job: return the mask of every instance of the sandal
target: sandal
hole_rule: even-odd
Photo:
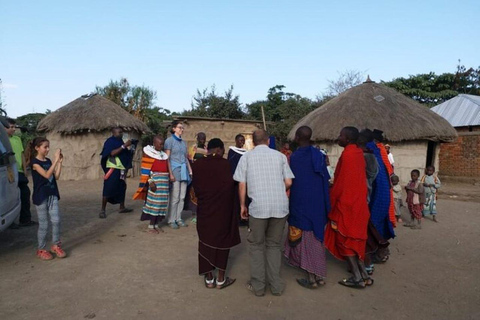
[[[216,288],[218,289],[222,289],[227,287],[233,284],[236,280],[237,279],[231,279],[233,278],[226,277],[222,283],[218,282],[218,278],[216,281]]]
[[[351,278],[345,279],[345,278],[338,282],[340,284],[344,286],[353,288],[358,289],[365,289],[366,287],[364,280],[362,279],[358,281],[355,281],[353,277],[349,277]]]
[[[311,282],[309,280],[305,279],[301,278],[303,279],[296,279],[297,283],[301,286],[308,289],[317,289],[319,287],[319,283],[317,281]]]
[[[365,267],[365,269],[368,275],[372,275],[374,272],[375,268],[373,264],[372,265]]]
[[[99,218],[101,219],[105,219],[106,218],[106,214],[105,211],[101,211],[99,214]]]
[[[366,279],[364,278],[363,280],[365,284],[365,286],[372,286],[374,283],[374,279],[370,277],[366,278]]]
[[[124,208],[120,210],[119,209],[119,213],[128,213],[133,211],[133,209],[129,208]]]
[[[147,233],[154,234],[159,234],[159,231],[157,229],[153,228],[148,228],[148,229]]]
[[[205,287],[211,289],[215,288],[215,278],[211,279],[213,280],[208,280],[206,275],[205,274],[204,281]]]

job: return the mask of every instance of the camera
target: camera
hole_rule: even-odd
[[[137,145],[139,141],[138,139],[131,139],[132,146],[131,147],[131,152],[134,153],[136,149]]]

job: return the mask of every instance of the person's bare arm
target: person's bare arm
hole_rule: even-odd
[[[26,176],[27,174],[26,161],[24,152],[23,151],[21,155],[22,163],[22,168],[25,175]]]
[[[60,162],[60,154],[61,150],[59,149],[58,149],[55,154],[55,158],[51,166],[48,170],[44,170],[40,165],[36,164],[34,164],[32,168],[36,171],[43,177],[47,179],[51,179],[49,178],[54,174],[55,170],[59,160]]]
[[[241,209],[240,213],[242,219],[247,220],[249,215],[248,212],[248,210],[246,206],[246,183],[244,182],[239,182],[239,197]]]
[[[190,162],[188,159],[188,152],[187,154],[187,168],[190,176],[192,176],[192,170]]]
[[[126,142],[120,147],[116,149],[112,150],[112,153],[111,151],[110,156],[114,157],[118,155],[121,151],[128,147],[132,144],[131,140],[129,140]]]
[[[292,179],[288,178],[286,178],[285,180],[284,178],[285,188],[286,186],[286,190],[287,192],[290,188],[292,184]]]
[[[60,154],[57,164],[54,171],[55,179],[58,180],[61,174],[63,159],[63,154]]]

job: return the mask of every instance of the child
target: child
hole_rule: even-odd
[[[434,166],[428,166],[425,171],[426,174],[421,178],[421,182],[425,189],[426,202],[423,211],[424,216],[428,215],[432,215],[433,221],[438,222],[436,218],[437,211],[436,209],[437,193],[437,189],[441,188],[441,183],[438,177],[434,176],[435,168]]]
[[[400,185],[399,184],[399,177],[395,175],[392,175],[390,179],[393,187],[393,194],[395,209],[395,217],[396,215],[397,222],[401,223],[403,222],[401,218],[401,207],[403,206],[402,199],[402,189]]]
[[[419,180],[420,171],[415,169],[411,171],[411,180],[405,188],[407,192],[407,197],[406,201],[411,215],[411,222],[408,224],[404,224],[404,226],[409,227],[413,229],[421,229],[421,224],[423,205],[425,202],[425,196],[423,184]],[[417,220],[417,224],[415,224],[415,220]]]
[[[58,202],[60,198],[56,181],[59,177],[61,172],[63,157],[60,149],[56,150],[53,163],[47,156],[50,149],[49,142],[45,137],[37,137],[29,144],[28,155],[29,165],[32,169],[33,191],[32,201],[35,206],[38,217],[39,228],[38,229],[38,249],[36,254],[39,259],[44,260],[49,260],[53,259],[52,253],[59,258],[65,258],[66,254],[61,247],[60,236],[60,215],[58,206]],[[52,224],[52,245],[50,252],[45,250],[48,227],[48,215]]]
[[[135,200],[141,199],[145,200],[140,221],[149,220],[148,232],[152,234],[159,234],[160,229],[159,222],[166,216],[168,207],[169,195],[169,168],[168,155],[162,151],[164,144],[164,139],[158,135],[153,138],[153,146],[147,146],[142,149],[144,153],[142,158],[141,173],[141,177],[139,187],[133,198]]]

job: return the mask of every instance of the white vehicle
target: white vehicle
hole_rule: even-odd
[[[9,138],[4,126],[6,122],[4,118],[0,117],[0,198],[0,232],[6,229],[16,220],[19,215],[21,207],[20,190],[18,187],[18,175],[17,166],[15,160],[14,153],[10,144]]]

